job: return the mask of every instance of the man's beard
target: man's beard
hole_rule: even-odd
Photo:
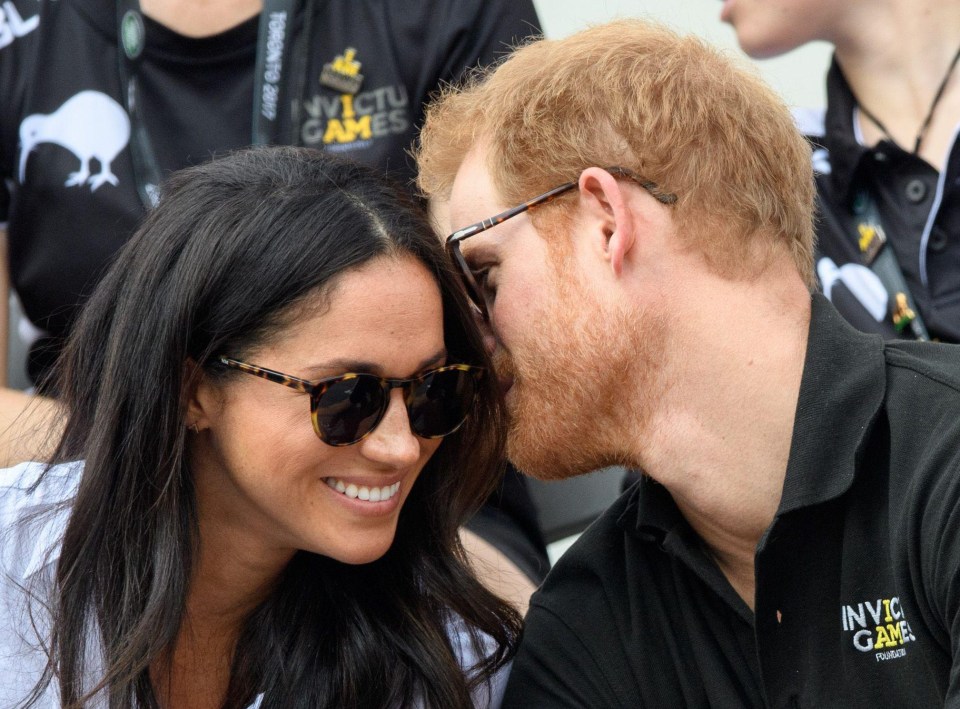
[[[635,452],[638,443],[648,434],[651,414],[665,388],[663,365],[667,334],[663,320],[642,309],[610,308],[591,298],[587,288],[572,288],[568,285],[542,314],[537,331],[528,333],[525,344],[509,352],[498,349],[493,359],[500,378],[513,378],[509,408],[511,423],[508,439],[508,457],[519,470],[539,479],[562,479],[612,465],[636,466]]]

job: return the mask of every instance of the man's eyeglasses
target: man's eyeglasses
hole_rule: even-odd
[[[461,252],[460,243],[464,240],[538,206],[548,203],[558,196],[575,188],[580,182],[572,181],[554,188],[522,204],[507,210],[494,216],[458,230],[448,236],[445,241],[447,250],[454,262],[458,265],[467,295],[485,320],[489,317],[484,291],[480,286]],[[633,180],[646,190],[661,203],[672,206],[677,200],[676,194],[662,191],[657,184],[638,175],[627,168],[613,166],[604,169],[614,176]]]
[[[312,382],[226,357],[221,355],[216,361],[220,364],[294,389],[310,395],[310,411],[314,430],[321,440],[331,446],[347,446],[357,443],[372,432],[381,421],[389,405],[390,390],[402,388],[411,429],[417,436],[434,439],[454,433],[464,423],[473,403],[483,368],[464,364],[454,364],[432,369],[417,377],[406,379],[383,378],[367,373],[349,373]]]

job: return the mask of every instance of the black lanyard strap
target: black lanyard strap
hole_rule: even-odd
[[[161,174],[151,142],[143,120],[140,107],[138,66],[145,46],[145,28],[138,0],[117,0],[118,35],[118,71],[122,96],[131,124],[130,148],[137,191],[144,206],[150,208],[156,205]]]
[[[297,8],[302,0],[265,0],[260,16],[255,66],[251,144],[258,145],[282,143],[297,144],[299,128],[293,99],[301,97],[305,81],[309,31],[313,8],[311,0],[305,1],[305,31],[299,32],[299,40],[293,39]],[[118,54],[118,72],[122,97],[131,122],[130,148],[137,191],[144,206],[149,209],[155,206],[162,175],[153,145],[143,119],[139,68],[142,61],[146,38],[144,22],[139,0],[117,0]],[[289,135],[281,135],[281,126],[285,116],[291,116]],[[296,42],[299,61],[290,59]]]
[[[855,204],[855,216],[859,221],[857,225],[857,239],[862,258],[880,280],[893,302],[892,319],[895,329],[899,332],[909,331],[917,340],[929,340],[929,335],[919,311],[910,291],[893,248],[888,241],[881,222],[879,209],[875,199],[868,189],[862,188],[856,193]]]
[[[254,79],[252,134],[252,145],[267,145],[279,142],[288,143],[293,136],[281,141],[280,130],[280,115],[291,92],[283,87],[292,87],[300,83],[300,78],[295,76],[283,83],[287,74],[292,73],[294,63],[289,59],[295,18],[296,0],[265,0],[260,19]]]

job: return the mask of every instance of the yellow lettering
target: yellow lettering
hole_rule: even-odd
[[[899,624],[893,624],[891,623],[886,625],[886,629],[889,636],[888,643],[891,646],[904,644],[904,639],[901,627]]]
[[[326,145],[332,142],[345,142],[346,139],[343,124],[337,119],[330,119],[323,137],[323,141]]]
[[[361,64],[353,60],[357,51],[353,48],[347,48],[343,55],[336,57],[333,63],[334,70],[348,76],[355,76],[359,71]]]
[[[346,119],[352,119],[356,116],[353,104],[353,97],[348,94],[343,94],[341,98],[343,106],[343,111],[342,116]]]
[[[882,603],[885,609],[885,616],[884,621],[889,624],[894,619],[891,614],[891,601],[888,599],[883,599]]]
[[[884,626],[876,626],[876,641],[874,645],[874,649],[881,649],[895,644],[890,639],[886,629]]]
[[[344,125],[346,130],[352,134],[350,140],[354,140],[358,138],[364,139],[368,139],[372,137],[371,120],[371,115],[361,116],[359,121],[351,119],[344,120]]]
[[[347,143],[359,139],[368,139],[372,137],[371,120],[371,116],[367,115],[362,117],[358,121],[348,117],[342,121],[335,119],[331,119],[328,123],[323,139],[324,144],[337,143]]]

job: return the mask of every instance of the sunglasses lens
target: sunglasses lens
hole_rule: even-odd
[[[412,430],[421,437],[434,438],[444,436],[453,432],[464,422],[471,408],[476,392],[477,385],[472,372],[459,369],[441,369],[425,376],[413,389],[407,403],[408,414]]]
[[[314,404],[317,429],[322,439],[328,444],[338,446],[349,445],[360,440],[378,424],[385,410],[385,393],[378,378],[361,374],[349,376],[329,383],[316,399]]]

